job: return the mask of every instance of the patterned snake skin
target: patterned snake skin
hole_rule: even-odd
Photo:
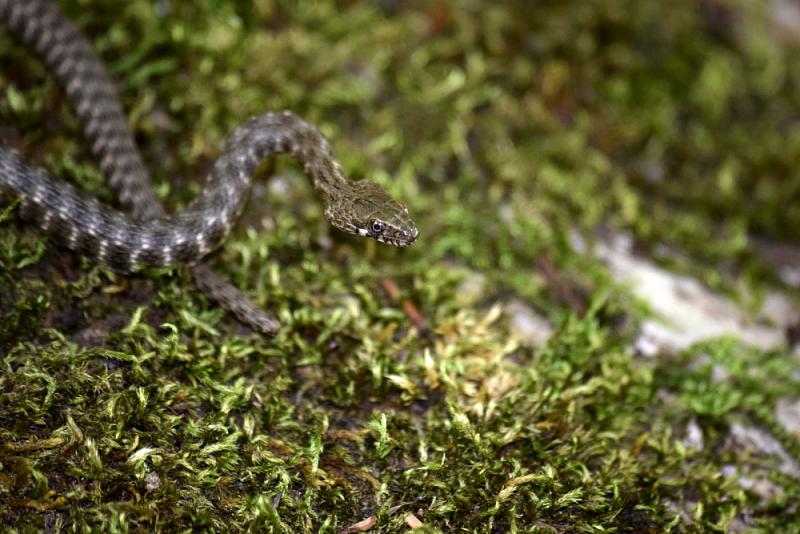
[[[250,119],[231,134],[207,178],[203,193],[181,212],[168,217],[156,195],[143,162],[130,133],[114,87],[88,42],[68,19],[48,0],[0,0],[0,22],[44,59],[72,103],[106,179],[125,213],[110,208],[78,192],[74,187],[29,164],[13,149],[0,147],[0,192],[9,198],[20,197],[20,216],[32,221],[66,247],[124,273],[140,266],[167,266],[183,263],[194,264],[221,244],[239,215],[245,202],[255,167],[270,154],[289,152],[300,161],[325,205],[325,215],[336,228],[400,247],[412,243],[419,234],[406,209],[378,185],[368,181],[349,182],[319,130],[289,112],[270,113]],[[198,287],[245,323],[262,332],[272,333],[279,327],[273,319],[228,282],[219,278],[205,263],[191,267]]]

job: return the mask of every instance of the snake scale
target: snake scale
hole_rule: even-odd
[[[227,137],[220,155],[209,172],[202,193],[180,212],[168,216],[157,196],[128,126],[115,88],[87,39],[59,9],[47,0],[0,0],[0,23],[42,58],[67,95],[102,171],[119,204],[119,210],[106,206],[25,160],[16,150],[0,146],[0,194],[6,198],[20,198],[20,216],[34,222],[54,240],[70,249],[125,274],[140,266],[167,266],[189,263],[198,288],[249,326],[265,333],[274,333],[279,324],[240,291],[214,273],[202,259],[221,244],[243,209],[255,167],[264,159],[275,153],[290,153],[300,161],[325,205],[325,215],[334,227],[396,246],[410,245],[419,235],[407,209],[378,185],[369,181],[349,181],[331,152],[330,145],[317,128],[289,112],[269,113],[248,120]]]

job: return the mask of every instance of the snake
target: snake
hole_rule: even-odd
[[[299,161],[324,205],[324,215],[334,228],[401,248],[415,242],[419,234],[406,206],[393,198],[383,187],[370,180],[350,181],[332,153],[330,143],[315,126],[289,111],[265,113],[245,121],[226,138],[222,149],[207,175],[201,192],[179,212],[168,214],[157,195],[129,128],[115,86],[85,35],[50,0],[0,0],[0,25],[41,58],[63,90],[77,117],[85,138],[116,201],[116,207],[104,204],[40,167],[30,163],[16,149],[0,145],[0,198],[18,202],[19,217],[36,225],[55,243],[125,275],[146,267],[169,267],[185,264],[190,266],[197,288],[248,326],[266,334],[274,334],[280,326],[275,319],[229,282],[215,273],[205,258],[221,245],[243,210],[257,165],[274,154],[288,153]]]

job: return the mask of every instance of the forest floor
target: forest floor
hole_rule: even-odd
[[[375,179],[408,205],[421,232],[417,244],[396,250],[342,234],[326,225],[318,199],[296,162],[280,156],[262,167],[241,223],[212,260],[216,269],[280,319],[283,328],[272,338],[251,332],[197,292],[186,268],[147,271],[126,278],[55,247],[19,217],[13,204],[0,209],[0,520],[9,531],[151,531],[420,532],[800,532],[800,251],[800,9],[787,0],[756,3],[718,0],[552,2],[453,0],[351,2],[85,0],[60,3],[93,43],[118,85],[124,107],[160,195],[175,210],[195,196],[226,135],[251,115],[286,108],[321,126],[350,177]],[[65,180],[114,203],[62,91],[37,59],[5,32],[0,32],[0,139]]]

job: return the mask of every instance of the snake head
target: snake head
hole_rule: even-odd
[[[343,231],[374,239],[382,243],[400,247],[408,246],[416,240],[418,231],[410,216],[408,209],[390,196],[388,192],[376,183],[363,180],[352,183],[346,194],[340,196],[338,200],[327,207],[325,213],[332,225]]]

